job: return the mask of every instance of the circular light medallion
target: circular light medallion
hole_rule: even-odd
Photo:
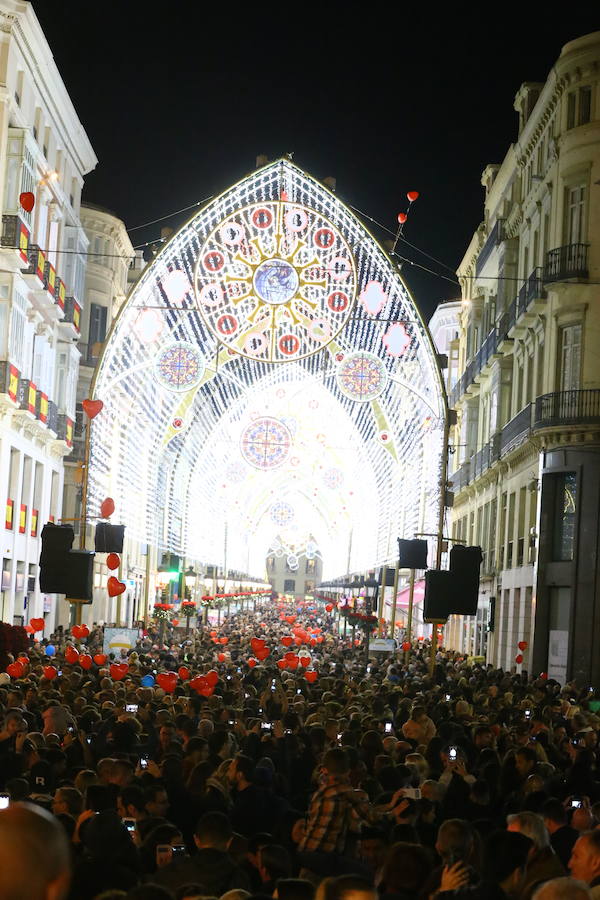
[[[295,515],[294,509],[292,505],[285,501],[276,501],[271,507],[269,513],[272,520],[275,524],[282,528],[289,526],[293,522]]]
[[[246,462],[257,469],[270,470],[282,465],[287,460],[292,442],[292,435],[284,423],[271,417],[262,417],[256,419],[247,426],[242,433],[240,441],[240,451]]]
[[[339,389],[346,397],[359,402],[371,401],[381,395],[387,386],[388,376],[385,365],[376,355],[363,351],[347,355],[339,365],[336,374],[336,378]]]
[[[154,378],[163,387],[171,391],[180,392],[191,390],[199,384],[204,374],[205,368],[205,359],[198,349],[193,345],[183,342],[173,342],[163,348],[158,354],[154,363]]]
[[[199,252],[195,275],[195,287],[199,310],[207,327],[228,350],[249,358],[269,362],[283,362],[305,358],[317,352],[340,333],[352,313],[357,293],[357,273],[350,246],[337,228],[316,210],[281,199],[243,207],[231,214],[213,229]]]
[[[340,469],[332,467],[326,470],[323,474],[323,481],[327,488],[334,490],[338,489],[342,485],[344,478],[343,473]]]

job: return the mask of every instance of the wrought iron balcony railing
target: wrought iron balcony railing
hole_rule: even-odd
[[[543,279],[545,284],[567,280],[573,278],[588,278],[588,265],[587,261],[588,245],[583,243],[575,243],[548,251],[544,268]]]
[[[538,397],[535,403],[535,409],[533,427],[537,429],[559,425],[571,425],[600,423],[600,389],[588,389],[584,390],[570,390],[551,393]]]

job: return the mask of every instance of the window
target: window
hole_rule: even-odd
[[[570,92],[567,96],[567,129],[569,129],[589,123],[591,118],[591,86],[583,86],[577,91]]]
[[[578,186],[566,190],[566,233],[567,239],[566,243],[571,244],[583,242],[585,238],[585,188],[582,184]]]
[[[577,478],[575,472],[568,472],[555,476],[555,498],[553,542],[553,561],[568,561],[573,560],[575,543],[577,504]]]
[[[560,391],[579,390],[581,374],[581,351],[582,327],[580,323],[560,328],[560,377],[559,381]]]
[[[291,579],[284,579],[284,593],[295,593],[295,580]]]
[[[89,339],[89,355],[93,355],[93,348],[94,344],[104,342],[106,335],[107,313],[107,308],[99,304],[91,303],[90,308]]]

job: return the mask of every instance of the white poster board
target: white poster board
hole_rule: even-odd
[[[138,637],[138,629],[122,628],[104,628],[104,635],[103,652],[107,654],[113,652],[117,658],[121,656],[121,650],[129,651],[135,648]]]

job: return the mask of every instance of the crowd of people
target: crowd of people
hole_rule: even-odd
[[[0,674],[0,900],[369,900],[426,900],[445,896],[519,900],[555,900],[600,897],[600,829],[599,718],[593,690],[587,685],[561,685],[552,679],[494,669],[440,649],[431,675],[426,641],[406,653],[366,655],[366,647],[338,629],[335,615],[321,606],[272,601],[228,617],[216,628],[206,625],[186,635],[169,627],[163,644],[156,629],[142,635],[135,650],[111,659],[102,653],[102,628],[79,640],[58,634],[32,643],[18,670]],[[47,643],[57,648],[49,671]]]

